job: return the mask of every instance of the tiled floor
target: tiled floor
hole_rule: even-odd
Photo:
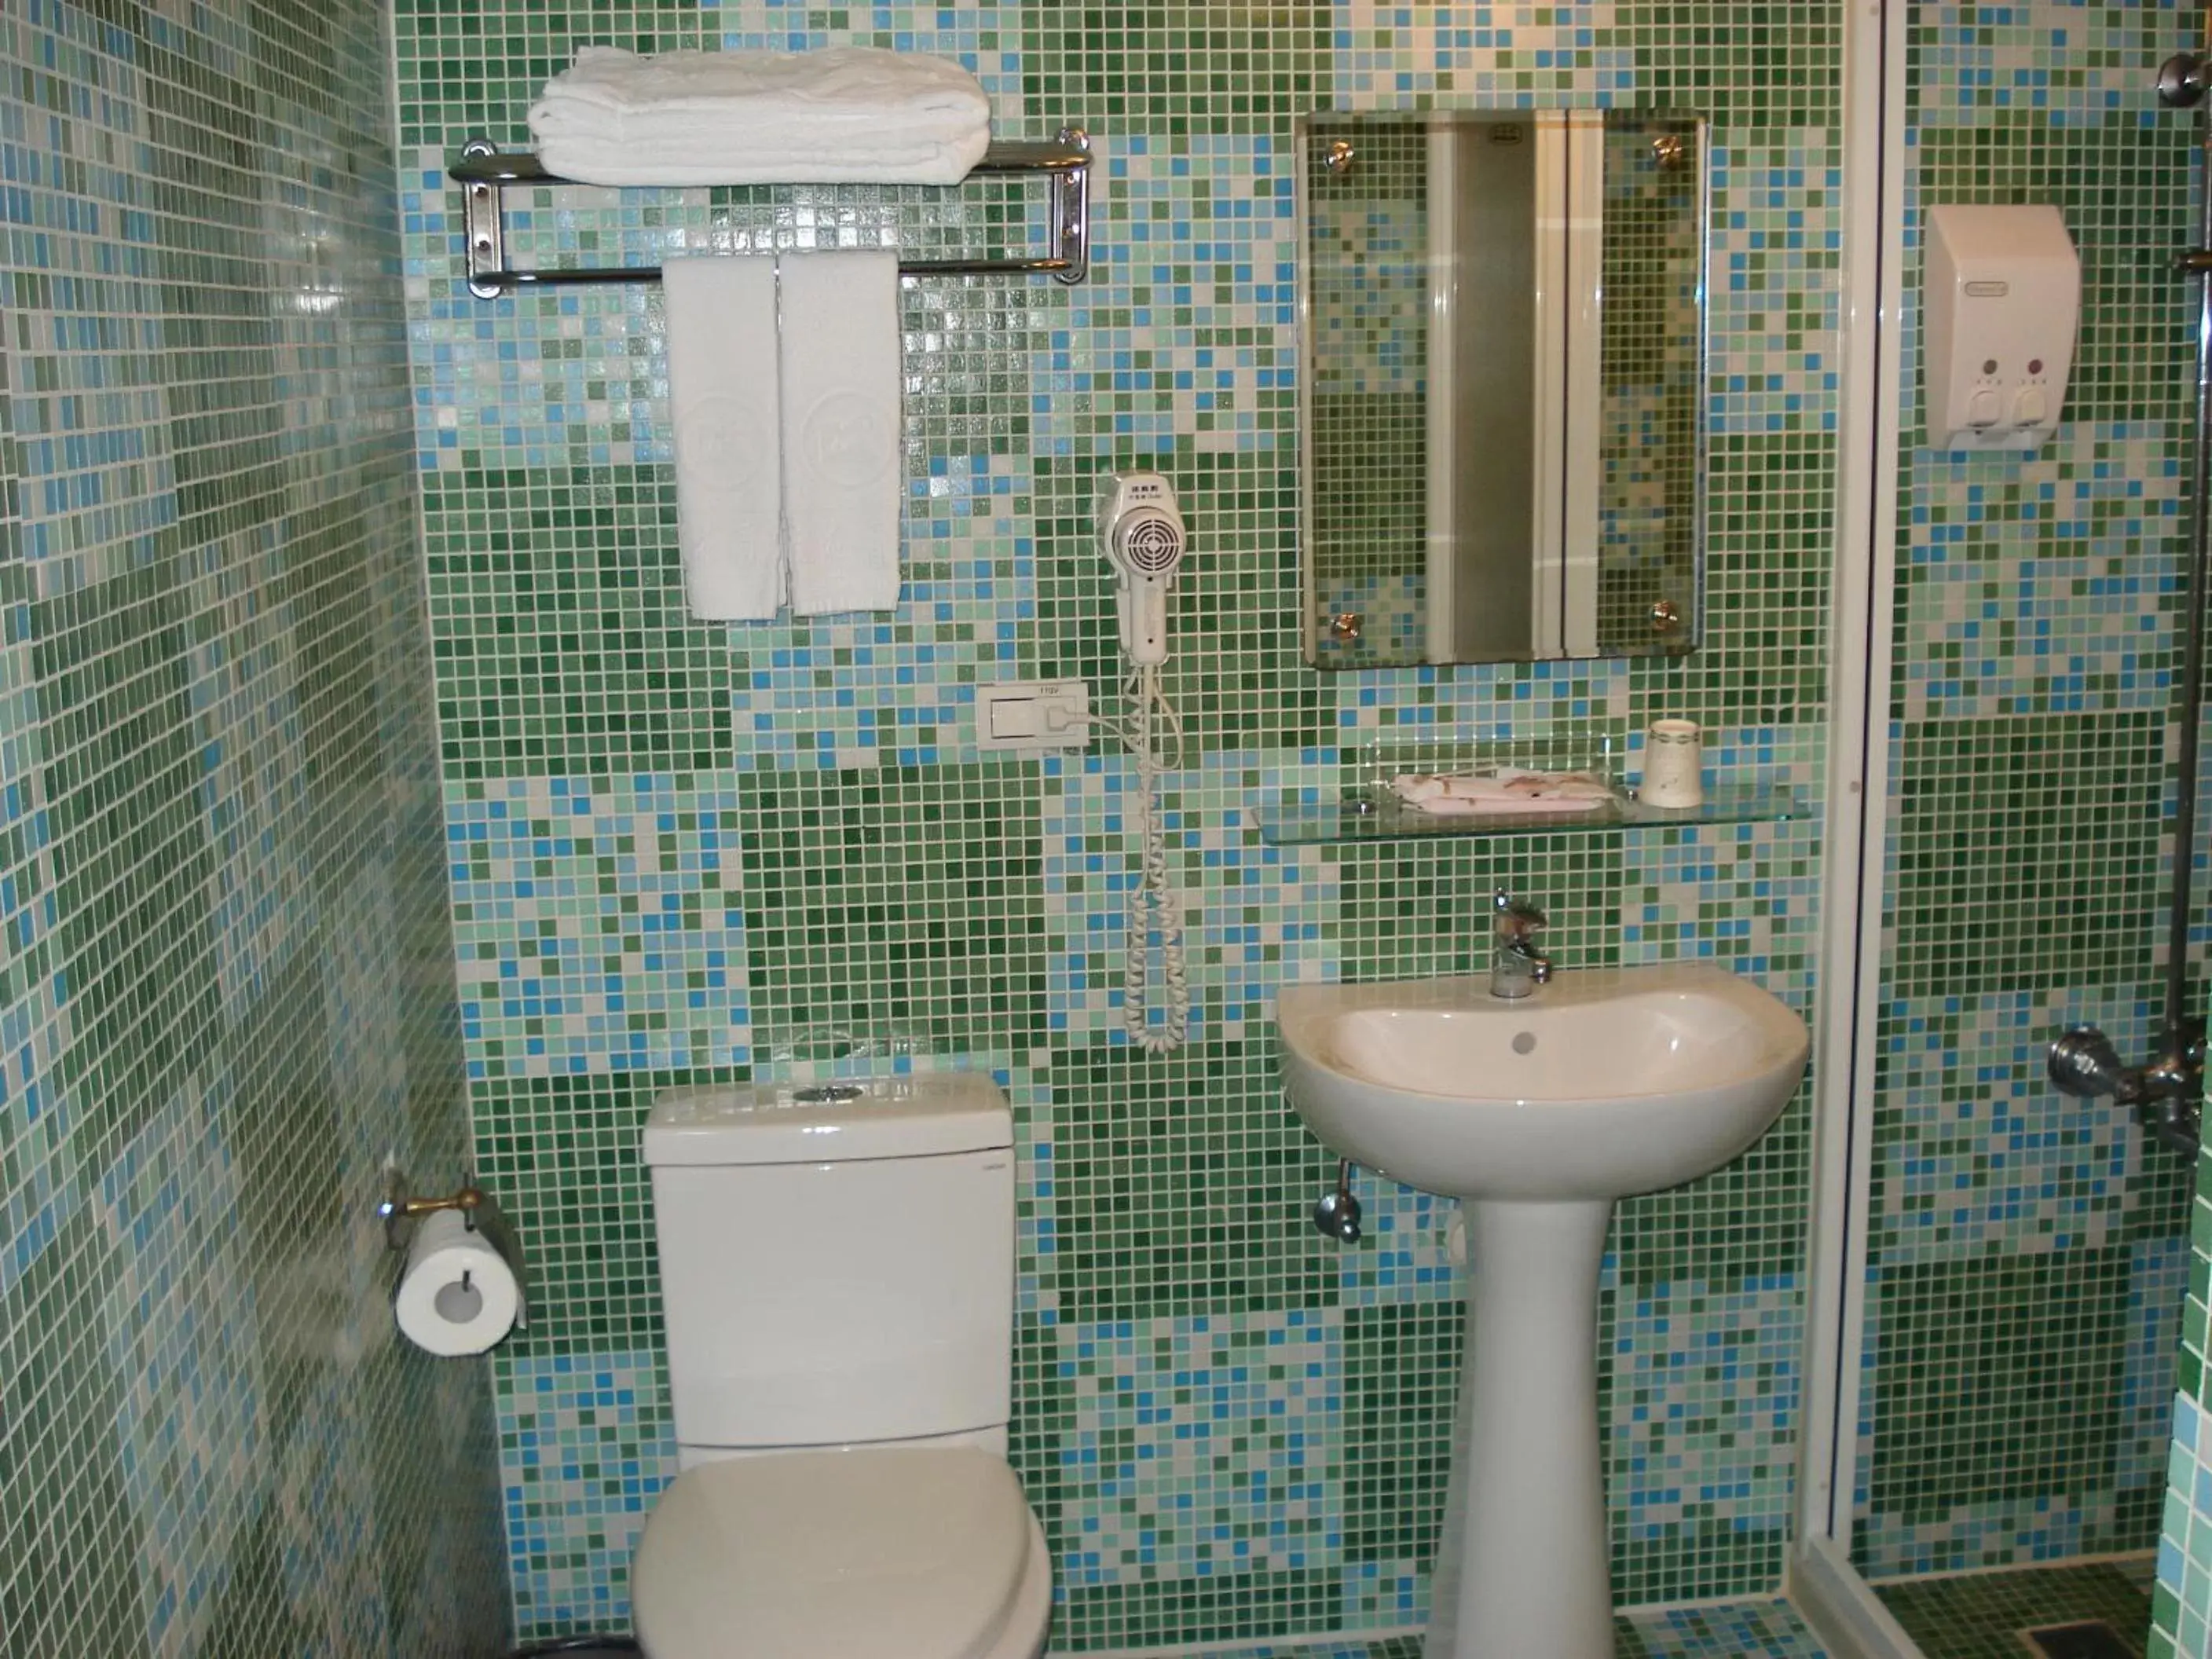
[[[2124,1560],[1881,1583],[1874,1588],[1929,1659],[2023,1659],[2019,1632],[2028,1626],[2104,1619],[2140,1654],[2148,1627],[2154,1559],[2148,1554]],[[1822,1649],[1791,1607],[1778,1600],[1628,1614],[1618,1620],[1619,1659],[1825,1659]],[[1419,1638],[1398,1638],[1364,1644],[1272,1644],[1220,1650],[1203,1659],[1422,1659]]]
[[[1788,1605],[1774,1601],[1629,1614],[1618,1620],[1618,1659],[1826,1659],[1821,1648]],[[1364,1644],[1273,1644],[1223,1650],[1203,1659],[1421,1659],[1419,1638],[1399,1638]]]
[[[2019,1632],[2027,1627],[2096,1620],[2108,1622],[2137,1656],[2142,1654],[2150,1620],[2149,1588],[2154,1559],[2146,1555],[2129,1560],[1888,1583],[1873,1586],[1885,1605],[1912,1636],[1926,1659],[2021,1659],[2025,1651]]]

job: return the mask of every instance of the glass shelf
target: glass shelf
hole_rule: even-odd
[[[1754,783],[1727,785],[1713,789],[1699,806],[1681,808],[1652,807],[1627,797],[1584,813],[1506,814],[1496,817],[1434,817],[1408,808],[1391,796],[1379,802],[1358,799],[1320,803],[1289,798],[1255,803],[1247,810],[1265,842],[1277,845],[1307,845],[1355,842],[1784,821],[1806,817],[1811,808],[1804,791],[1788,786]]]

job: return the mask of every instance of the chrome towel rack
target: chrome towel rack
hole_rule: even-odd
[[[1042,257],[901,260],[902,275],[925,276],[995,274],[1048,275],[1067,285],[1085,281],[1089,266],[1091,152],[1088,134],[1080,127],[1066,126],[1051,141],[994,141],[973,172],[993,174],[1041,173],[1049,176],[1048,252]],[[511,270],[507,264],[503,191],[510,186],[576,185],[546,170],[534,154],[504,154],[489,139],[470,140],[448,173],[463,188],[469,289],[477,298],[489,299],[533,289],[596,283],[658,282],[659,268],[642,265],[539,270]]]

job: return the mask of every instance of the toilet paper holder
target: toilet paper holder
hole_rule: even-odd
[[[384,1222],[388,1249],[404,1253],[411,1241],[414,1224],[428,1214],[457,1210],[470,1231],[481,1232],[512,1269],[519,1293],[516,1328],[526,1328],[529,1301],[527,1277],[519,1237],[495,1199],[476,1184],[473,1170],[463,1170],[461,1186],[453,1194],[434,1198],[414,1197],[406,1174],[396,1165],[386,1164],[383,1172],[384,1195],[375,1206],[375,1214]]]
[[[464,1170],[461,1187],[455,1193],[438,1198],[413,1197],[407,1176],[395,1165],[386,1165],[384,1170],[384,1195],[374,1209],[385,1225],[387,1246],[394,1251],[404,1251],[412,1235],[410,1224],[432,1212],[459,1210],[472,1231],[499,1214],[491,1197],[475,1184],[473,1171]],[[492,1242],[501,1244],[495,1235]]]

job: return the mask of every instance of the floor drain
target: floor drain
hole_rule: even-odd
[[[2110,1623],[2093,1621],[2027,1629],[2021,1632],[2028,1652],[2045,1659],[2140,1659],[2139,1650],[2123,1640]]]

